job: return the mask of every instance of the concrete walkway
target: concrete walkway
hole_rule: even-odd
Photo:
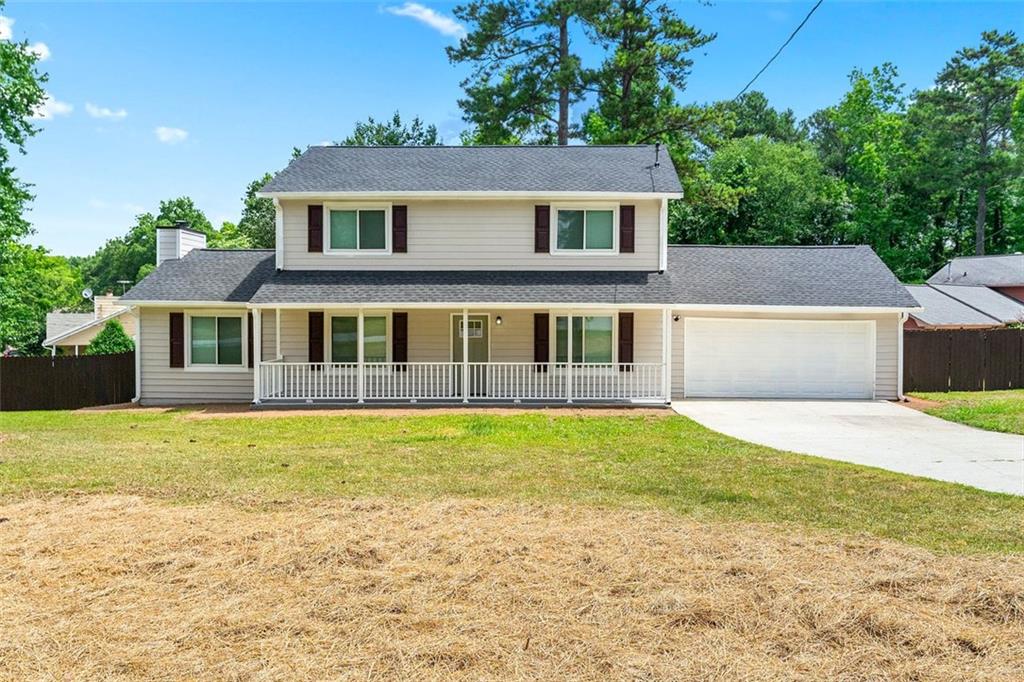
[[[673,409],[711,429],[737,438],[783,450],[883,468],[893,471],[966,484],[987,490],[1024,495],[1024,437],[985,431],[943,420],[895,403],[875,401],[685,400],[673,402]]]

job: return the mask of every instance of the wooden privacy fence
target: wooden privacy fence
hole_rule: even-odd
[[[128,402],[135,396],[135,364],[133,352],[119,354],[71,357],[17,357],[0,359],[0,411],[68,409]]]
[[[917,330],[904,332],[904,391],[979,391],[1024,388],[1024,329],[994,329],[989,330],[943,330],[933,331]]]

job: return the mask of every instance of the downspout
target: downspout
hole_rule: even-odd
[[[898,314],[898,384],[897,399],[901,402],[907,402],[904,392],[904,325],[907,320],[909,315],[905,311]]]

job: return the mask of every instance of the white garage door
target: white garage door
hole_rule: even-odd
[[[875,330],[873,321],[832,321],[687,318],[684,324],[684,388],[686,397],[813,398],[871,399],[874,395]]]

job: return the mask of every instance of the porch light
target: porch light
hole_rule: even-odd
[[[673,315],[673,320],[674,322],[678,322],[680,320],[680,316],[677,314],[675,315]]]
[[[495,324],[498,326],[502,325],[503,321],[501,316],[500,315],[495,317]]]

